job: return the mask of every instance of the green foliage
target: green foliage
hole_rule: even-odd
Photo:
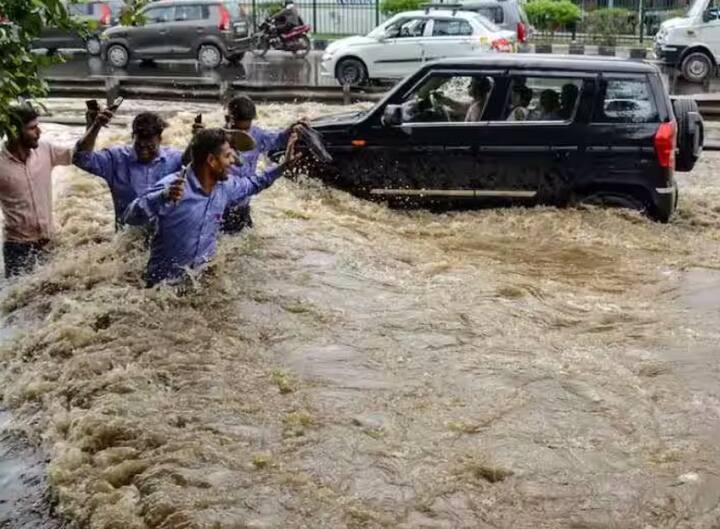
[[[581,16],[581,9],[570,0],[531,0],[525,6],[525,10],[529,20],[536,28],[542,31],[549,31],[553,32],[557,30],[570,25],[578,21]]]
[[[256,23],[259,24],[270,16],[274,15],[284,9],[284,2],[266,2],[264,3],[257,3],[255,9],[256,9],[255,16]]]
[[[636,24],[636,17],[635,13],[627,9],[619,8],[607,8],[605,9],[598,9],[588,13],[584,21],[584,26],[585,32],[591,34],[598,44],[609,46],[614,46],[618,35],[634,34]]]
[[[30,52],[33,40],[40,36],[43,27],[48,26],[83,32],[87,31],[87,26],[70,17],[62,0],[0,0],[0,65],[0,132],[6,134],[10,125],[7,114],[7,108],[21,99],[35,99],[46,94],[47,84],[39,78],[39,69],[55,60]]]
[[[126,26],[141,26],[146,22],[141,10],[153,0],[125,0],[125,5],[120,14],[120,24]]]
[[[420,9],[421,4],[427,3],[427,0],[382,0],[380,6],[380,11],[384,14],[389,16],[405,11],[410,11]]]

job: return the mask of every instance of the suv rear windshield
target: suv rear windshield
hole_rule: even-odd
[[[484,16],[491,21],[497,24],[502,24],[504,21],[504,13],[502,8],[498,6],[495,7],[491,6],[481,7],[474,10],[479,14]]]
[[[608,79],[600,82],[600,98],[593,114],[593,122],[600,123],[650,123],[659,121],[658,111],[649,83],[647,79]]]

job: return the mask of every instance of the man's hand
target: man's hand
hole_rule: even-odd
[[[104,127],[111,121],[114,116],[113,111],[108,108],[105,108],[98,113],[95,119],[95,123],[97,127]]]
[[[182,198],[184,194],[185,182],[184,171],[177,179],[173,181],[169,187],[164,191],[163,196],[166,201],[170,201],[175,203],[179,202]]]
[[[297,144],[299,140],[299,135],[296,131],[291,133],[286,149],[284,161],[281,165],[282,171],[292,170],[296,169],[303,158],[303,153],[297,151]]]
[[[194,137],[197,133],[205,128],[205,125],[202,123],[194,122],[192,126],[192,134]]]

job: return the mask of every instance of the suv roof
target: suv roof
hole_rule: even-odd
[[[505,68],[548,69],[557,69],[582,72],[587,70],[605,72],[644,73],[658,73],[657,67],[648,63],[611,57],[598,57],[565,55],[519,54],[494,54],[490,56],[482,56],[467,58],[445,59],[432,62],[433,65],[450,66],[456,68],[464,66],[485,66]]]

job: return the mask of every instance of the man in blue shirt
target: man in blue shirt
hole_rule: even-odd
[[[134,200],[127,209],[124,220],[129,224],[136,225],[157,221],[157,230],[151,244],[151,250],[145,278],[149,287],[162,281],[181,278],[190,270],[199,268],[214,256],[223,213],[228,203],[236,203],[270,186],[284,171],[296,164],[300,157],[294,154],[295,136],[288,142],[285,163],[257,176],[229,178],[228,171],[236,163],[236,154],[227,141],[226,134],[222,129],[207,129],[196,133],[191,145],[193,163],[182,171],[164,178],[151,187],[145,195]]]
[[[136,116],[132,124],[133,145],[115,146],[94,152],[94,146],[100,129],[113,118],[112,110],[106,109],[99,113],[94,122],[88,129],[85,135],[77,144],[73,161],[76,166],[105,180],[109,187],[112,197],[115,212],[116,228],[121,226],[124,212],[130,203],[162,178],[180,170],[183,164],[183,152],[179,149],[160,146],[162,134],[167,125],[156,113],[145,112]]]
[[[256,173],[258,160],[260,156],[271,151],[279,151],[285,149],[293,127],[280,131],[269,131],[252,124],[258,116],[254,102],[248,96],[236,96],[228,103],[226,119],[227,128],[245,131],[252,136],[256,143],[256,149],[242,153],[244,163],[231,169],[230,175],[244,177],[252,176]],[[223,231],[227,233],[236,233],[247,227],[252,227],[253,223],[250,213],[250,197],[237,202],[229,204],[223,216]]]

